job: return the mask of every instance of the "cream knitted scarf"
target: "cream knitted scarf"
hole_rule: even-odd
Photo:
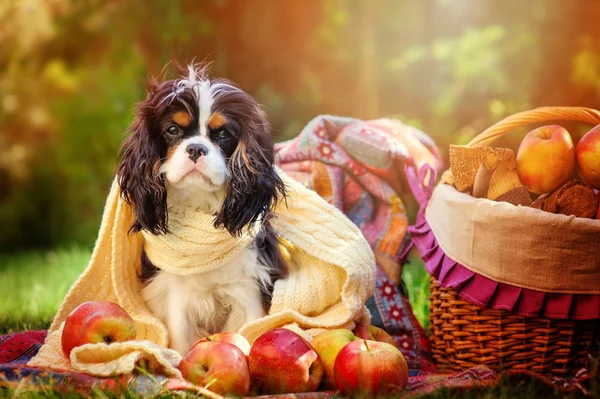
[[[197,213],[190,213],[169,220],[170,233],[160,236],[144,234],[127,234],[133,219],[132,209],[120,196],[119,187],[115,179],[107,199],[98,238],[89,265],[69,291],[54,319],[45,343],[28,365],[57,369],[69,369],[99,375],[130,373],[141,361],[168,376],[180,376],[176,366],[181,358],[177,352],[168,349],[169,339],[167,331],[162,322],[149,311],[140,295],[141,283],[138,277],[143,244],[153,264],[170,272],[184,275],[211,270],[220,266],[251,243],[253,235],[248,232],[237,238],[212,227],[213,216]],[[286,326],[308,333],[325,328],[351,327],[355,321],[368,321],[370,316],[364,304],[373,291],[375,282],[375,261],[371,248],[358,228],[337,209],[278,169],[290,195],[287,202],[279,205],[271,222],[282,243],[289,271],[288,277],[275,282],[271,307],[268,315],[242,327],[240,331],[251,343],[261,334],[272,328]],[[137,324],[137,340],[116,345],[87,344],[73,350],[69,360],[62,354],[60,340],[64,320],[77,305],[90,300],[115,301],[130,314]]]
[[[217,229],[213,227],[214,216],[189,209],[188,211],[170,215],[168,221],[169,233],[162,235],[153,235],[146,232],[142,232],[145,241],[144,249],[152,263],[161,269],[173,274],[186,275],[207,272],[222,266],[232,259],[251,244],[257,231],[247,230],[239,237],[234,237],[225,229]]]

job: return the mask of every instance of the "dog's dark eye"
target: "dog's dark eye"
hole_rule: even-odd
[[[175,126],[176,125],[172,125],[168,127],[166,131],[167,134],[174,136],[178,135],[180,132],[180,131],[179,127]]]
[[[223,139],[222,140],[228,139],[231,136],[228,130],[224,129],[218,130],[215,136],[219,139]]]

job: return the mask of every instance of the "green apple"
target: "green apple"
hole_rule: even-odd
[[[334,378],[334,365],[336,357],[342,348],[347,344],[359,338],[353,334],[353,332],[347,329],[335,329],[327,331],[316,336],[311,342],[312,347],[317,351],[323,363],[324,369],[324,374],[322,382],[322,387],[325,389],[337,389]]]

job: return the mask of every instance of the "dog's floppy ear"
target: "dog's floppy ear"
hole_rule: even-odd
[[[262,111],[256,103],[247,103],[243,104],[250,107],[238,120],[241,130],[238,146],[229,161],[230,178],[228,182],[226,196],[221,209],[214,222],[214,227],[225,227],[233,236],[239,236],[245,227],[266,216],[280,199],[286,197],[284,184],[274,169],[274,150],[269,125]]]
[[[132,133],[123,144],[120,151],[121,157],[118,167],[118,182],[120,186],[122,197],[134,208],[135,220],[131,227],[131,231],[138,232],[143,229],[153,234],[167,233],[167,221],[166,188],[162,176],[158,173],[165,150],[164,145],[157,135],[153,135],[154,124],[152,108],[147,100],[138,105],[137,114],[129,129]]]

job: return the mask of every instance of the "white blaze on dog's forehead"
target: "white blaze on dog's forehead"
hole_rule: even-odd
[[[207,123],[210,116],[213,103],[213,95],[211,92],[211,85],[209,79],[199,79],[198,74],[193,65],[188,65],[188,74],[187,79],[182,79],[176,86],[177,91],[187,88],[192,89],[198,102],[199,122],[200,135],[207,136],[206,127]]]
[[[188,65],[188,76],[187,81],[184,81],[183,85],[189,86],[194,92],[198,97],[199,94],[199,89],[198,84],[200,83],[198,80],[196,72],[192,65]]]
[[[199,86],[198,106],[199,108],[199,125],[200,131],[203,136],[207,135],[207,124],[210,117],[213,103],[213,97],[210,88],[210,82],[207,80],[201,82]]]

